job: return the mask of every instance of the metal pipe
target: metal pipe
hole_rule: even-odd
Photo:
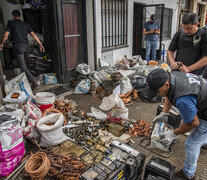
[[[96,71],[98,67],[97,66],[97,49],[96,34],[97,36],[96,29],[96,13],[95,15],[96,11],[96,2],[95,1],[97,0],[92,0],[93,6],[93,30],[94,44],[94,61],[95,69]]]
[[[108,45],[107,40],[107,33],[108,35],[107,30],[107,23],[106,19],[107,19],[106,6],[106,0],[105,1],[105,46],[103,47],[107,47],[107,43]]]

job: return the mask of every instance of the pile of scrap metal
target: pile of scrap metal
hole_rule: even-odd
[[[23,171],[23,176],[26,177],[30,177],[33,179],[42,179],[45,177],[56,179],[64,180],[65,179],[79,179],[80,176],[83,172],[85,168],[84,164],[81,161],[75,154],[71,153],[64,155],[57,154],[50,151],[44,152],[45,151],[40,151],[36,153],[29,156],[27,161],[25,165],[25,169]]]
[[[91,93],[96,99],[101,100],[105,97],[109,96],[113,93],[119,94],[123,101],[127,105],[132,105],[132,100],[136,101],[140,98],[150,102],[157,102],[161,100],[159,97],[152,99],[143,91],[147,88],[146,77],[150,71],[158,67],[158,63],[154,64],[147,65],[146,60],[143,60],[140,55],[127,59],[127,56],[113,66],[111,66],[105,62],[104,62],[102,67],[96,71],[91,71],[89,65],[85,64],[81,64],[77,65],[76,70],[73,74],[75,76],[71,80],[72,85],[75,89],[74,93],[77,94]],[[161,68],[165,68],[165,66],[160,65]]]
[[[98,163],[90,168],[85,172],[81,175],[81,179],[86,180],[90,180],[119,179],[124,179],[128,180],[135,179],[140,180],[143,169],[145,157],[145,155],[139,152],[139,151],[128,145],[119,141],[116,140],[111,143],[109,148],[107,148],[106,153]]]
[[[147,138],[150,138],[152,132],[152,128],[150,124],[150,123],[147,122],[141,119],[137,120],[139,121],[133,123],[133,128],[132,126],[129,130],[129,132],[131,136],[136,138],[138,135],[143,136]]]

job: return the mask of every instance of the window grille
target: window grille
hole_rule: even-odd
[[[128,1],[124,0],[101,0],[101,15],[102,35],[102,48],[112,47],[116,47],[122,45],[126,45],[127,43],[127,31],[128,17],[127,19],[128,11]]]
[[[162,36],[162,40],[170,39],[171,37],[172,21],[173,14],[173,10],[168,8],[164,8],[163,23]],[[156,13],[158,18],[157,18],[159,23],[160,21],[161,23],[161,11],[157,11],[157,13]]]

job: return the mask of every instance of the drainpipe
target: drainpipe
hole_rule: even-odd
[[[95,70],[97,70],[97,49],[96,34],[96,0],[92,0],[92,5],[93,3],[92,7],[93,5],[93,30],[94,44],[94,60]]]

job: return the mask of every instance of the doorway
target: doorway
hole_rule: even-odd
[[[64,0],[62,3],[62,9],[63,27],[64,31],[63,33],[64,39],[65,59],[62,64],[63,82],[68,82],[72,76],[75,69],[78,64],[83,63],[87,63],[87,54],[86,33],[86,25],[85,0]]]
[[[158,36],[158,46],[156,55],[158,60],[161,58],[161,46],[162,38],[163,20],[164,8],[164,4],[160,4],[146,5],[142,4],[134,3],[134,13],[133,32],[133,55],[141,55],[144,60],[145,58],[145,51],[146,47],[145,42],[145,37],[142,33],[144,25],[144,23],[148,21],[150,17],[151,14],[156,14],[157,18],[157,21],[160,25],[160,33]]]

